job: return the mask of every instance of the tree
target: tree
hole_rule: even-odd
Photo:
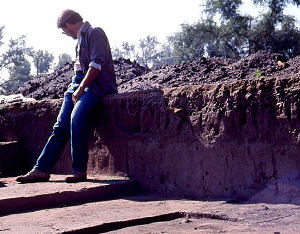
[[[114,59],[123,58],[127,59],[136,60],[140,65],[148,67],[155,67],[164,65],[169,64],[174,64],[175,62],[173,54],[173,50],[171,46],[167,44],[163,44],[163,45],[159,42],[155,36],[147,36],[147,37],[140,39],[138,45],[131,44],[127,42],[123,42],[121,48],[113,48],[112,53]]]
[[[300,5],[300,1],[298,0],[253,0],[254,4],[258,4],[267,7],[269,10],[270,17],[273,19],[274,23],[279,22],[281,22],[283,19],[284,18],[283,11],[287,5],[288,4],[290,3],[296,5],[298,8]]]
[[[112,56],[114,60],[121,58],[125,58],[123,56],[123,54],[120,48],[112,48]]]
[[[129,59],[136,59],[137,54],[135,49],[135,45],[128,42],[123,42],[121,48],[114,48],[112,51],[112,55],[114,59],[122,58]]]
[[[267,50],[273,52],[282,53],[288,58],[294,57],[300,53],[299,49],[300,41],[300,32],[296,26],[296,21],[294,17],[285,15],[283,13],[284,8],[290,3],[300,6],[300,0],[254,0],[254,3],[262,5],[267,7],[268,11],[262,15],[261,19],[254,21],[253,26],[249,35],[250,53],[254,53],[259,50]]]
[[[169,43],[164,43],[163,45],[162,43],[161,49],[158,51],[157,56],[153,63],[153,65],[154,67],[166,65],[171,65],[176,63],[176,61],[174,55],[174,51],[172,47],[171,47]]]
[[[0,95],[5,95],[6,93],[4,89],[0,87]]]
[[[33,62],[36,68],[36,75],[38,75],[42,73],[48,72],[52,63],[54,59],[54,56],[47,51],[38,50],[33,52]]]
[[[169,43],[173,45],[174,51],[174,55],[176,58],[176,62],[183,62],[192,61],[196,59],[200,58],[204,55],[205,45],[205,40],[207,40],[210,35],[209,31],[206,29],[202,27],[205,25],[200,24],[194,25],[182,24],[181,27],[181,31],[176,33],[168,38]],[[202,34],[204,33],[205,35]]]
[[[157,40],[157,38],[152,36],[146,36],[148,37],[139,40],[139,44],[138,50],[139,48],[139,52],[136,56],[136,59],[138,63],[144,66],[151,67],[155,64],[155,61],[153,61],[157,58],[158,52],[157,47],[159,43]]]
[[[31,67],[30,63],[25,57],[23,60],[19,60],[18,63],[12,65],[9,69],[9,80],[6,81],[2,84],[1,85],[3,89],[9,92],[15,90],[23,84],[32,78],[30,75]]]
[[[122,45],[122,57],[129,59],[137,57],[136,56],[135,45],[133,44],[131,44],[127,42],[123,42]]]
[[[277,31],[276,38],[276,42],[274,50],[284,54],[287,58],[295,57],[295,56],[300,54],[300,33],[299,29],[294,25],[296,25],[296,21],[294,17],[288,16],[284,16],[283,18],[282,25],[281,29]]]
[[[55,68],[56,69],[58,69],[62,67],[67,63],[71,63],[72,62],[72,58],[71,55],[64,53],[60,55],[59,55],[58,59],[59,59],[58,63]]]
[[[26,36],[23,35],[15,39],[10,39],[8,46],[8,50],[3,54],[1,55],[0,66],[0,70],[4,68],[6,68],[10,69],[11,66],[16,65],[24,60],[25,56],[31,56],[33,55],[31,46],[27,48],[25,38],[26,40]]]
[[[246,54],[248,46],[247,40],[249,27],[249,16],[240,16],[238,9],[242,3],[241,0],[208,0],[206,3],[205,13],[206,11],[206,18],[195,24],[181,24],[181,30],[170,37],[168,39],[174,49],[174,53],[177,62],[184,62],[196,60],[204,56],[211,57],[217,56],[218,57],[229,57],[238,58]],[[220,22],[216,23],[214,19],[218,14],[222,16]]]
[[[1,26],[0,29],[0,46],[4,44],[2,41],[3,37],[4,26]]]
[[[230,20],[233,18],[241,17],[239,16],[238,10],[242,3],[242,1],[240,0],[207,0],[206,2],[205,9],[206,13],[208,13],[209,18],[210,18],[216,14],[219,13],[222,17],[222,19],[223,21]]]
[[[194,60],[204,56],[211,57],[215,56],[224,57],[239,58],[261,50],[267,50],[271,52],[277,52],[285,54],[289,58],[298,55],[300,52],[298,49],[300,44],[300,32],[295,25],[296,21],[293,17],[284,15],[283,11],[289,2],[300,6],[300,0],[254,0],[254,4],[265,5],[268,10],[260,17],[255,19],[249,15],[241,15],[239,10],[242,4],[242,0],[207,0],[205,7],[206,17],[199,22],[191,25],[187,24],[183,24],[180,31],[169,37],[169,41],[174,48],[174,52],[177,62],[182,62]],[[217,23],[215,21],[216,17],[220,17],[221,20]]]
[[[14,90],[25,82],[32,78],[30,75],[30,71],[31,67],[29,62],[26,57],[33,55],[32,48],[26,46],[25,35],[15,39],[10,39],[8,46],[8,50],[1,56],[0,70],[4,68],[8,69],[9,75],[9,80],[0,85],[7,91]]]
[[[28,78],[30,74],[31,68],[30,63],[25,57],[23,60],[18,62],[18,63],[13,65],[9,70],[10,78],[12,80],[19,80],[20,82],[28,80]]]

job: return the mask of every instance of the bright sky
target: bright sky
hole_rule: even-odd
[[[9,38],[15,38],[23,34],[27,36],[27,44],[36,50],[40,49],[47,50],[57,58],[60,53],[67,53],[74,56],[74,48],[76,41],[60,33],[56,26],[56,20],[61,11],[68,8],[79,12],[83,18],[94,26],[99,26],[103,28],[109,39],[111,46],[115,47],[126,41],[133,43],[149,35],[157,36],[159,41],[164,41],[165,38],[175,32],[180,30],[180,24],[185,23],[195,23],[200,19],[202,9],[200,5],[204,3],[204,0],[103,0],[51,0],[47,1],[29,0],[6,0],[1,3],[0,26],[5,24],[4,37],[4,42],[8,42]],[[243,10],[244,12],[258,15],[259,13],[249,2]],[[300,10],[295,8],[289,10],[292,14],[300,16]],[[244,0],[248,2],[251,0]]]
[[[124,41],[128,41],[133,43],[144,37],[150,35],[157,36],[159,40],[163,40],[167,36],[174,32],[180,30],[180,23],[193,23],[199,19],[201,13],[200,0],[188,0],[184,1],[180,0],[116,0],[52,0],[48,1],[28,0],[24,1],[20,0],[12,0],[1,3],[0,25],[5,25],[5,36],[4,41],[12,37],[16,37],[23,34],[27,36],[27,44],[37,49],[47,50],[56,56],[65,52],[74,55],[74,46],[76,41],[60,33],[56,26],[56,20],[61,11],[68,8],[79,12],[83,18],[94,26],[99,26],[103,28],[109,39],[111,46],[115,47],[119,45]]]

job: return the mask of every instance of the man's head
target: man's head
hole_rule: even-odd
[[[57,27],[62,29],[64,32],[66,34],[74,39],[77,39],[77,33],[79,29],[83,23],[83,19],[80,15],[80,14],[72,10],[67,9],[62,12],[57,21]]]

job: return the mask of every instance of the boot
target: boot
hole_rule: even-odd
[[[87,180],[87,176],[86,172],[74,172],[72,176],[70,176],[66,177],[65,182],[68,183],[75,183],[82,182]]]
[[[17,177],[16,180],[17,182],[24,183],[30,183],[41,182],[45,182],[49,181],[50,177],[50,175],[49,173],[45,173],[40,171],[36,169],[33,169],[25,175]]]

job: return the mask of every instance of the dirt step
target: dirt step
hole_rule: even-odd
[[[276,232],[289,233],[298,233],[300,229],[300,222],[299,222],[300,210],[297,205],[289,204],[261,204],[263,203],[237,205],[228,203],[224,200],[216,201],[203,201],[180,199],[171,199],[167,200],[163,197],[159,197],[151,195],[140,195],[136,196],[124,197],[122,199],[108,200],[63,207],[47,209],[9,215],[0,217],[0,232],[3,233],[102,233],[106,232],[117,233],[201,233],[239,233],[243,232],[252,233],[272,233]]]
[[[137,182],[126,177],[110,176],[100,176],[88,177],[88,181],[74,184],[68,184],[64,182],[66,175],[51,175],[50,181],[45,183],[20,184],[15,182],[15,178],[4,178],[0,179],[1,186],[0,187],[0,215],[2,216],[19,212],[38,210],[48,208],[68,206],[76,204],[82,204],[88,202],[103,200],[114,199],[122,196],[135,194],[140,191]]]
[[[212,219],[221,220],[225,221],[238,222],[238,218],[230,218],[225,215],[221,215],[205,213],[180,212],[175,212],[167,213],[151,216],[147,216],[145,217],[128,220],[112,222],[108,223],[104,223],[97,225],[84,228],[80,228],[76,230],[66,231],[61,233],[74,233],[78,234],[95,233],[100,233],[114,231],[130,227],[144,225],[161,222],[166,222],[178,219],[183,219],[188,222],[192,219]]]
[[[176,219],[180,219],[184,220],[193,217],[188,217],[188,212],[195,211],[203,209],[205,202],[186,201],[187,200],[168,201],[161,197],[149,196],[142,196],[137,196],[125,197],[121,199],[94,202],[71,206],[33,211],[29,212],[9,215],[0,217],[0,231],[11,233],[102,233],[110,231],[118,231],[125,228],[153,223],[166,222]],[[225,215],[212,213],[208,214],[204,211],[205,214],[200,217],[192,216],[195,218],[211,218],[223,220],[227,220],[231,223],[236,223],[235,219],[231,220]],[[132,232],[136,234],[141,232]]]

